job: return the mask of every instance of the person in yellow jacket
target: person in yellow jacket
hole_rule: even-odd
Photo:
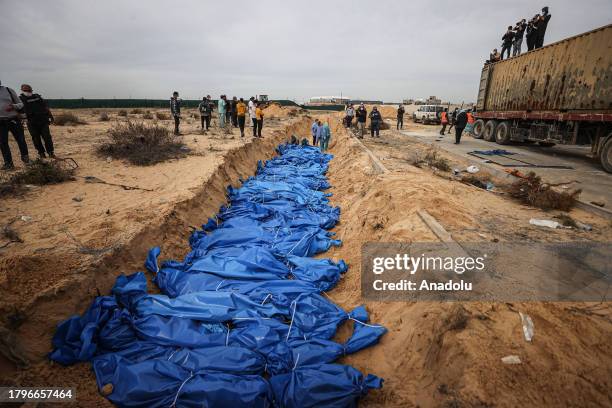
[[[240,129],[241,137],[244,137],[245,120],[246,116],[247,107],[245,103],[244,102],[243,98],[240,98],[236,106],[237,121],[239,129]]]
[[[264,115],[261,103],[257,103],[257,105],[255,113],[255,117],[256,121],[254,122],[254,126],[255,125],[253,129],[254,137],[262,137],[262,133],[263,121]]]

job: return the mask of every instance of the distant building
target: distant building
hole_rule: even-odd
[[[360,103],[371,105],[382,105],[383,103],[383,101],[377,100],[369,100],[357,99],[353,99],[349,101],[352,104],[362,104]]]
[[[312,97],[310,98],[308,103],[307,104],[315,105],[316,104],[344,104],[349,103],[350,99],[351,98],[336,96],[320,96],[316,97]]]
[[[404,105],[411,105],[415,103],[414,99],[404,99],[403,102]]]
[[[435,96],[430,96],[425,102],[426,104],[433,105],[437,105],[441,104],[441,99],[440,99]]]

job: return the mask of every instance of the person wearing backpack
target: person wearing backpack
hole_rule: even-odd
[[[209,129],[211,120],[212,110],[212,103],[210,99],[210,95],[206,95],[208,96],[202,98],[202,102],[198,105],[198,109],[200,113],[201,119],[201,124],[202,130],[206,131]]]
[[[53,123],[53,116],[45,100],[38,94],[34,94],[31,86],[24,83],[21,87],[22,94],[19,96],[23,104],[23,109],[27,119],[27,126],[34,145],[40,158],[45,158],[47,154],[49,157],[54,158],[54,147],[52,138],[48,124]]]
[[[14,167],[12,156],[8,142],[8,133],[11,132],[18,145],[23,163],[29,163],[28,148],[25,139],[23,127],[19,115],[19,111],[23,108],[23,104],[17,96],[14,90],[8,87],[2,86],[0,81],[0,149],[2,153],[4,164],[1,170],[12,170]]]

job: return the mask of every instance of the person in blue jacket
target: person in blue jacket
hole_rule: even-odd
[[[317,138],[318,133],[319,131],[318,129],[320,125],[320,121],[316,119],[315,119],[311,126],[312,144],[314,146],[316,146],[318,141]]]
[[[331,132],[328,124],[327,122],[325,123],[319,127],[319,133],[318,137],[320,145],[321,152],[325,152],[328,148],[329,141],[331,137]]]

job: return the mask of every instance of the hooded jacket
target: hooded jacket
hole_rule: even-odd
[[[4,86],[0,86],[0,120],[13,120],[19,118],[19,111],[23,108],[23,104],[13,89]]]

